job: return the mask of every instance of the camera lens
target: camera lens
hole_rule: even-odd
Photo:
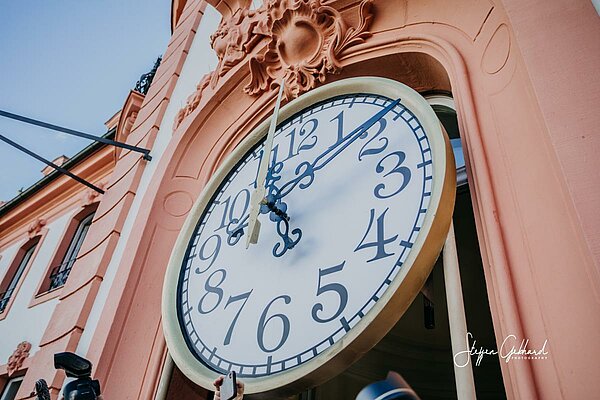
[[[94,387],[93,382],[90,380],[79,379],[74,381],[67,384],[64,389],[64,400],[95,400],[97,396]]]

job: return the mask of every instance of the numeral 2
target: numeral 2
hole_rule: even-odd
[[[305,150],[310,150],[316,145],[317,141],[317,135],[312,135],[318,126],[318,119],[309,119],[300,128],[298,136],[301,140],[299,144],[297,149],[295,148],[296,134],[296,128],[293,129],[287,134],[285,136],[290,138],[289,144],[289,148],[287,158],[281,161],[284,162],[296,156],[301,152]],[[310,124],[310,131],[306,126]]]

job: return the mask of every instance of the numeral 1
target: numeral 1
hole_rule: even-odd
[[[231,196],[218,203],[224,205],[223,215],[219,227],[215,229],[215,232],[224,228],[228,226],[232,221],[237,220],[237,221],[241,220],[248,210],[250,199],[250,191],[247,189],[242,189],[232,200]],[[241,213],[236,213],[236,205],[241,196],[243,196],[244,205]]]
[[[344,138],[344,134],[343,121],[344,117],[343,115],[344,111],[341,111],[337,116],[330,120],[330,122],[333,122],[337,120],[337,139],[336,143],[337,143],[341,142]],[[334,143],[334,145],[332,147],[336,145]]]
[[[258,152],[258,155],[253,156],[255,157],[255,158],[258,162],[255,177],[253,181],[249,184],[249,186],[254,188],[255,189],[257,188],[257,184],[258,176],[259,171],[261,162],[264,155],[264,149]],[[272,168],[275,163],[276,163],[278,158],[277,156],[278,154],[279,144],[275,144],[272,149],[271,154],[270,164],[269,168]],[[262,184],[264,185],[264,181]]]

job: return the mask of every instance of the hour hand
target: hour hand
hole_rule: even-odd
[[[248,234],[246,240],[246,248],[248,248],[250,244],[257,244],[261,225],[258,217],[265,193],[265,187],[259,186],[253,193],[251,199],[251,207],[249,216],[248,229]]]
[[[282,79],[268,133],[264,146],[256,183],[256,188],[251,197],[251,208],[249,216],[249,223],[248,227],[249,231],[246,242],[246,249],[251,244],[256,244],[258,240],[258,236],[260,231],[260,223],[258,220],[261,204],[264,200],[266,191],[265,184],[271,152],[273,147],[273,143],[279,110],[284,87],[284,80]]]

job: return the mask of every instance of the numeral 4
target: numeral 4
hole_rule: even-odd
[[[379,260],[379,259],[388,257],[395,254],[386,252],[385,246],[393,242],[397,239],[398,235],[389,238],[385,238],[384,229],[384,222],[385,216],[389,208],[387,208],[377,218],[376,238],[375,241],[369,242],[365,242],[371,231],[375,217],[375,209],[370,209],[370,218],[366,232],[361,241],[354,251],[357,251],[374,247],[376,248],[376,252],[375,256],[367,261],[368,262]]]

